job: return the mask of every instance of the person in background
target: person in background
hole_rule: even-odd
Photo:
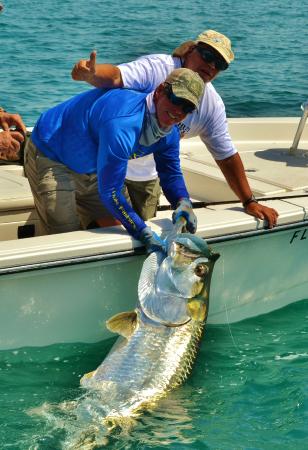
[[[227,70],[234,57],[230,41],[225,35],[213,30],[206,30],[193,41],[184,42],[171,55],[163,54],[155,54],[143,56],[134,61],[116,66],[111,64],[96,64],[96,51],[91,52],[89,60],[81,60],[74,65],[72,72],[72,79],[80,81],[84,81],[98,88],[116,88],[121,87],[139,90],[145,92],[149,92],[156,88],[168,75],[172,70],[182,67],[190,69],[198,73],[206,84],[206,88],[199,108],[186,118],[178,125],[182,137],[191,137],[199,135],[224,175],[230,187],[241,201],[246,212],[259,219],[266,219],[270,228],[276,225],[278,215],[277,211],[257,202],[253,195],[246,176],[241,158],[234,146],[228,131],[225,109],[223,102],[211,82],[220,72]],[[138,210],[140,214],[145,220],[155,215],[159,199],[160,191],[154,164],[152,156],[129,162],[126,178],[126,185],[132,203],[136,208],[141,204]]]
[[[12,114],[7,112],[0,106],[0,127],[3,130],[0,134],[0,159],[7,161],[17,161],[19,158],[19,153],[21,145],[24,141],[26,132],[26,127],[21,118],[19,114]],[[12,126],[16,129],[11,129]]]
[[[144,243],[148,251],[164,248],[165,244],[138,215],[128,203],[122,193],[127,167],[128,160],[146,155],[153,154],[164,193],[175,210],[173,216],[174,222],[181,216],[185,217],[187,229],[195,233],[197,224],[180,167],[179,150],[179,129],[173,126],[181,121],[199,105],[204,89],[204,83],[197,73],[191,70],[181,68],[174,71],[150,94],[124,89],[117,89],[106,91],[95,89],[80,94],[43,113],[38,120],[26,145],[25,154],[25,169],[34,197],[36,208],[47,234],[78,230],[87,227],[98,219],[112,216],[123,224],[130,234]]]

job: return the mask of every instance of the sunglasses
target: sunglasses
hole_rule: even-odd
[[[173,94],[172,87],[172,85],[167,85],[165,89],[165,92],[168,99],[172,104],[176,106],[180,106],[184,114],[188,114],[194,111],[195,109],[195,105],[194,105],[188,101]]]
[[[222,71],[226,70],[228,67],[228,63],[222,58],[215,54],[210,50],[201,46],[197,46],[196,48],[198,52],[204,61],[208,63],[214,63],[217,70]]]

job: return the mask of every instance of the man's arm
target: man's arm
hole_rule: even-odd
[[[245,173],[243,164],[239,154],[237,153],[223,160],[215,160],[224,175],[229,185],[243,204],[245,202],[253,195]],[[255,202],[250,202],[245,208],[246,212],[251,215],[262,220],[267,220],[269,228],[271,228],[277,224],[278,212],[274,209]]]
[[[124,183],[127,167],[127,162],[129,158],[136,139],[138,138],[137,129],[132,122],[129,117],[120,117],[122,118],[113,119],[99,125],[100,129],[99,142],[99,149],[97,163],[98,187],[99,192],[102,202],[105,206],[116,219],[120,221],[130,234],[139,240],[141,231],[147,226],[127,201],[122,192],[122,188]]]
[[[92,51],[89,60],[81,60],[77,62],[74,66],[71,74],[73,79],[77,81],[84,81],[98,88],[123,88],[123,83],[120,69],[116,66],[111,64],[96,64],[96,51]]]
[[[200,135],[202,140],[208,148],[225,177],[229,185],[243,204],[253,195],[247,179],[242,161],[233,144],[229,134],[225,108],[222,100],[211,84],[207,89],[208,94],[207,101],[210,101],[211,108],[210,112],[206,116],[207,120],[204,123],[204,127]],[[247,213],[257,218],[267,220],[270,228],[276,225],[278,214],[276,210],[255,202],[251,202],[244,208]]]
[[[118,67],[110,64],[96,64],[96,53],[92,52],[89,60],[81,60],[73,67],[72,75],[73,79],[78,80],[85,81],[99,88],[117,88],[121,87],[151,93],[158,85],[164,81],[171,71],[175,68],[173,58],[165,54],[151,55],[146,55],[128,63],[120,64]]]

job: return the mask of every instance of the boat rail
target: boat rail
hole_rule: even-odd
[[[303,113],[298,126],[292,145],[289,150],[289,154],[294,154],[296,151],[298,147],[299,142],[304,129],[305,125],[308,115],[308,100],[306,100],[301,106],[302,111],[303,109]]]

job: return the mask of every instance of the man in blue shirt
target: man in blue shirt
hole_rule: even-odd
[[[187,228],[194,233],[196,229],[196,219],[192,210],[188,194],[180,167],[179,152],[179,131],[173,125],[178,123],[197,107],[203,94],[204,84],[199,75],[189,69],[180,69],[174,71],[151,94],[119,89],[107,90],[94,89],[73,97],[42,114],[35,126],[25,152],[25,169],[34,197],[37,210],[45,230],[48,234],[77,230],[102,217],[110,214],[122,223],[133,237],[142,241],[150,251],[162,245],[161,241],[143,221],[128,203],[122,193],[128,160],[153,153],[163,191],[172,206],[176,209],[174,217],[184,216],[187,221]]]

